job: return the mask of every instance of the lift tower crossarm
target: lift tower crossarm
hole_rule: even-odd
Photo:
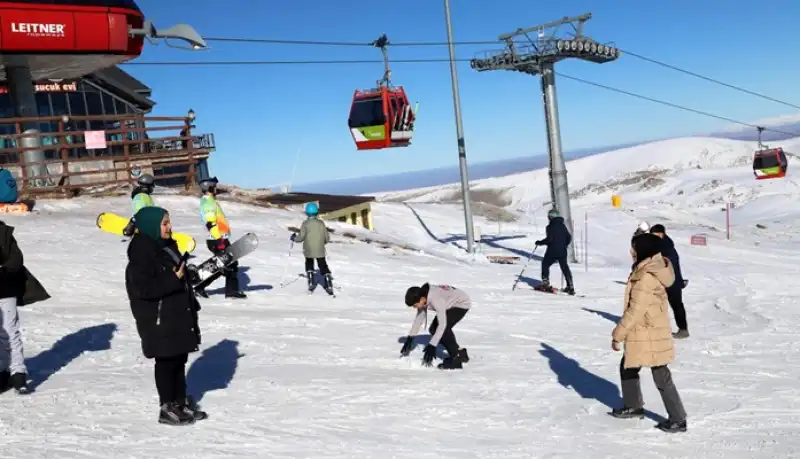
[[[554,21],[524,29],[518,29],[514,32],[503,34],[498,37],[498,40],[503,41],[507,41],[521,35],[526,35],[532,32],[542,32],[548,29],[556,28],[562,25],[569,24],[573,25],[576,31],[575,38],[580,38],[582,35],[583,24],[593,17],[591,13],[587,13],[582,15],[571,17],[565,17],[559,21]],[[577,21],[577,26],[574,25]]]

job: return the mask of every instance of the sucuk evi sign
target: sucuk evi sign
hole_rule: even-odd
[[[78,83],[74,80],[69,82],[58,82],[36,83],[35,86],[35,91],[38,92],[54,93],[61,92],[78,92]],[[0,95],[8,93],[8,87],[4,84],[0,83]]]

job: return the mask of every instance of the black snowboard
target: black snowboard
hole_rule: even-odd
[[[195,291],[204,289],[222,275],[225,268],[240,259],[256,250],[258,243],[258,236],[254,233],[248,233],[231,244],[225,251],[218,255],[214,255],[202,263],[192,269],[193,274],[190,280]]]

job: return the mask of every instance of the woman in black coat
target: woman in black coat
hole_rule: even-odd
[[[174,425],[186,425],[207,417],[186,394],[185,367],[189,353],[197,351],[200,341],[197,313],[200,308],[187,277],[186,260],[181,256],[176,243],[171,237],[171,223],[167,211],[158,207],[145,207],[137,212],[134,218],[137,230],[128,247],[128,264],[126,270],[126,288],[145,358],[155,358],[155,379],[161,407],[159,422]]]

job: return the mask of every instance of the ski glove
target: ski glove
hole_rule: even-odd
[[[292,233],[290,237],[290,239],[293,243],[296,240],[297,234],[298,233]]]
[[[407,336],[404,344],[401,350],[401,355],[404,356],[408,356],[410,353],[412,349],[413,345],[413,337],[409,335],[410,336]]]
[[[211,230],[215,225],[216,227],[215,223],[209,221],[208,223],[207,221],[205,225],[208,230]]]
[[[538,246],[545,245],[543,240],[537,240],[536,242],[535,240],[535,245]]]
[[[425,348],[422,363],[425,366],[431,366],[434,358],[436,354],[436,347],[429,344]]]

